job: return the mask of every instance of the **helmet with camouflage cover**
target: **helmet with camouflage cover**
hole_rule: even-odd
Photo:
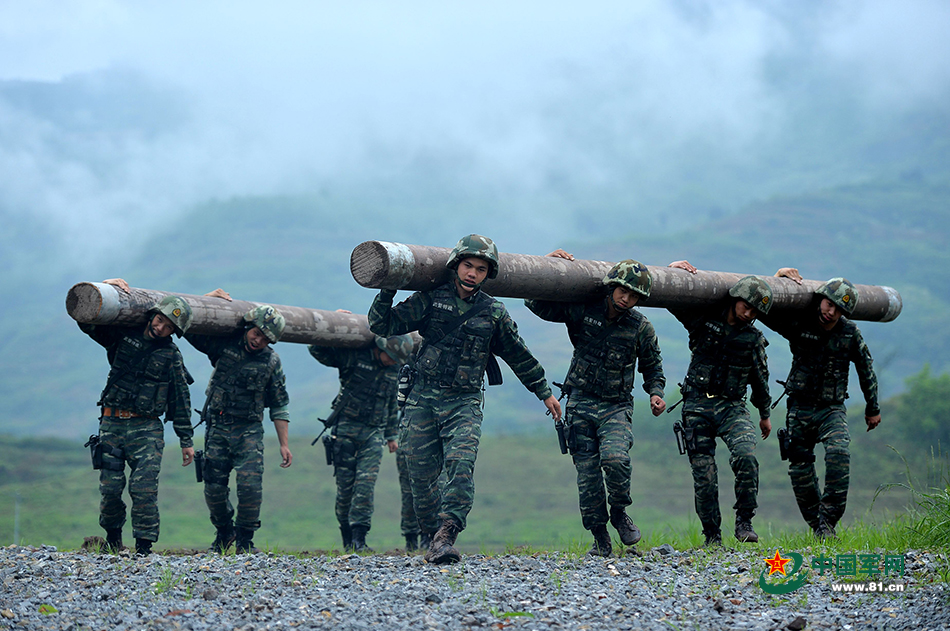
[[[835,277],[823,283],[816,289],[815,293],[828,299],[841,309],[846,315],[850,316],[853,312],[856,306],[859,296],[856,288],[853,283],[842,277]]]
[[[149,310],[149,314],[160,313],[169,319],[174,324],[176,336],[180,337],[186,332],[192,323],[193,315],[190,305],[183,299],[177,296],[173,296],[169,295],[164,297]]]
[[[285,318],[273,307],[269,305],[260,305],[248,311],[243,318],[248,327],[257,326],[268,340],[272,343],[276,343],[280,338],[285,327]]]
[[[772,291],[769,285],[761,279],[755,276],[746,276],[738,281],[728,292],[730,296],[743,300],[763,315],[768,314],[772,304]]]
[[[652,276],[646,266],[636,260],[628,259],[615,264],[607,273],[603,279],[603,284],[607,286],[620,285],[644,297],[649,297],[653,283]]]
[[[449,269],[456,270],[461,260],[468,257],[476,257],[485,260],[489,265],[488,279],[494,279],[498,276],[499,262],[498,248],[490,238],[476,234],[471,234],[460,239],[451,252],[446,265]]]
[[[413,350],[414,344],[411,335],[406,334],[388,337],[376,336],[375,341],[377,347],[388,355],[399,364],[403,364],[407,362]]]

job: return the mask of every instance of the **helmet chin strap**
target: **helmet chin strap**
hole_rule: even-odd
[[[458,267],[455,268],[456,277],[461,285],[466,289],[472,291],[476,291],[485,283],[484,279],[481,283],[473,284],[469,283],[462,279],[458,272]],[[487,281],[487,275],[485,279]]]
[[[609,285],[608,299],[610,303],[615,310],[619,312],[624,312],[628,311],[633,308],[633,305],[626,307],[620,307],[615,301],[613,297],[615,287],[620,285]]]

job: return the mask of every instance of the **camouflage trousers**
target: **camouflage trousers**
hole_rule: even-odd
[[[334,429],[335,440],[333,449],[334,471],[337,488],[335,511],[338,522],[343,525],[361,526],[369,530],[374,509],[374,491],[379,472],[382,455],[383,428],[342,421]]]
[[[263,456],[263,425],[259,422],[228,422],[227,417],[218,417],[206,430],[205,439],[204,480],[204,493],[212,524],[218,529],[230,526],[233,517],[235,526],[256,531],[260,526],[259,516],[262,500]],[[238,504],[236,514],[230,500],[229,480],[232,469],[234,472]]]
[[[158,483],[164,444],[164,428],[161,420],[157,418],[136,417],[127,419],[119,419],[112,417],[101,417],[99,427],[100,439],[104,447],[103,456],[105,463],[121,466],[121,470],[101,469],[99,483],[101,495],[99,525],[105,529],[123,528],[126,520],[126,505],[122,498],[126,483],[125,463],[129,466],[128,489],[132,504],[131,519],[134,538],[158,541],[159,535]],[[112,448],[122,449],[124,463],[108,453]]]
[[[398,474],[401,496],[401,514],[400,527],[402,535],[405,537],[419,534],[419,525],[414,508],[408,461],[407,460],[407,450],[403,446],[402,437],[400,437],[399,448],[396,453],[396,463]]]
[[[458,393],[435,388],[412,392],[404,409],[404,438],[415,512],[421,532],[434,533],[445,519],[454,519],[463,530],[473,504],[475,489],[473,475],[481,431],[483,397],[481,393]],[[445,469],[444,485],[438,480]]]
[[[694,446],[688,451],[694,484],[695,508],[706,535],[719,534],[721,523],[718,486],[718,470],[715,458],[716,438],[721,438],[731,452],[729,462],[735,477],[734,486],[736,501],[733,507],[739,517],[751,519],[756,512],[759,477],[758,463],[755,456],[756,430],[744,400],[729,400],[718,397],[708,398],[701,394],[690,396],[684,400],[683,421],[685,431],[693,434]]]
[[[584,528],[588,530],[607,525],[609,517],[608,502],[612,509],[624,509],[631,504],[631,481],[632,469],[629,451],[633,444],[632,418],[633,402],[612,402],[593,397],[574,394],[568,401],[565,417],[567,422],[572,456],[577,473],[580,511]]]
[[[818,527],[820,516],[834,527],[845,513],[849,483],[850,455],[849,449],[850,439],[845,405],[808,405],[790,399],[787,417],[787,428],[790,436],[789,471],[793,490],[803,518],[813,529]],[[823,443],[825,452],[825,485],[822,494],[815,468],[815,448],[818,443]]]

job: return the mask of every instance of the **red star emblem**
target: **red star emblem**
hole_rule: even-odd
[[[791,559],[781,557],[780,553],[777,549],[774,558],[765,558],[765,561],[770,567],[769,576],[775,573],[781,573],[784,577],[786,574],[785,569],[785,565],[791,561]]]

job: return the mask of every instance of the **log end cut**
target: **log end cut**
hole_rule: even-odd
[[[405,245],[387,242],[375,241],[367,241],[356,246],[351,255],[350,267],[353,278],[363,287],[374,288],[399,289],[407,285],[412,278],[415,267],[415,258],[411,250]]]
[[[120,303],[117,289],[111,285],[100,283],[83,282],[75,285],[69,290],[66,300],[66,311],[76,322],[99,324],[111,322],[119,313]]]

